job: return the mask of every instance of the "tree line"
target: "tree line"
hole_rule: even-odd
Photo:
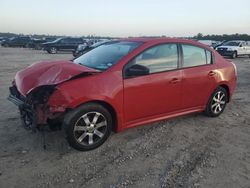
[[[242,34],[236,33],[237,34],[232,34],[214,35],[215,34],[211,35],[203,35],[202,33],[198,33],[197,35],[193,37],[193,39],[202,40],[209,40],[222,41],[227,40],[225,41],[234,40],[239,40],[250,41],[250,35],[246,34]]]
[[[237,34],[232,34],[214,35],[216,34],[208,35],[203,35],[202,33],[198,33],[198,34],[192,37],[184,37],[182,38],[187,38],[199,40],[213,40],[217,41],[240,40],[250,41],[250,35],[246,34],[242,34],[236,33]],[[35,34],[29,35],[20,34],[10,33],[1,33],[0,31],[0,37],[6,37],[8,38],[18,36],[30,36],[34,38],[53,37],[65,37],[65,36],[47,35],[39,35]],[[105,38],[110,39],[114,39],[114,37],[107,37],[91,35],[86,35],[88,36],[82,36],[82,38],[95,39]],[[146,37],[167,37],[164,35],[160,36],[143,36]],[[118,36],[117,38],[119,38]]]

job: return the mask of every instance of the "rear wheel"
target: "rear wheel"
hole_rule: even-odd
[[[228,100],[228,94],[225,88],[221,87],[218,87],[213,93],[210,98],[205,111],[205,114],[210,117],[216,117],[220,115],[224,110],[226,106],[226,104]]]
[[[74,148],[81,151],[85,151],[94,149],[98,147],[104,143],[109,136],[111,132],[112,124],[112,119],[111,115],[107,109],[100,105],[95,103],[90,103],[81,106],[78,108],[70,112],[66,116],[64,122],[64,126],[66,133],[67,139],[70,145]]]

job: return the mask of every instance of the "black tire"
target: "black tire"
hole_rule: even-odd
[[[218,87],[212,94],[210,97],[204,113],[206,115],[210,117],[217,117],[222,114],[225,108],[228,101],[228,93],[226,89],[222,87]],[[217,97],[219,93],[220,93],[222,98],[220,102],[219,101],[215,101],[215,99],[218,100],[218,97]],[[217,111],[216,113],[216,109],[219,109],[218,113]],[[223,94],[224,96],[223,98],[222,96]],[[217,106],[220,105],[220,107]]]
[[[237,52],[236,51],[232,54],[231,58],[233,59],[237,58]]]
[[[50,54],[56,54],[57,52],[57,48],[55,47],[50,47],[48,51],[49,51]]]
[[[71,111],[66,115],[64,119],[63,126],[65,130],[67,140],[70,146],[78,150],[82,151],[86,151],[94,149],[98,147],[104,143],[110,135],[112,128],[112,117],[109,111],[101,105],[96,103],[87,103]],[[95,123],[93,123],[95,118],[98,115],[97,119]],[[79,127],[84,129],[86,130],[79,130]],[[103,124],[100,128],[100,124]],[[105,122],[107,124],[104,126]],[[89,122],[88,124],[85,122]]]

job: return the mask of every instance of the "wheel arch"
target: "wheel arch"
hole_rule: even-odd
[[[102,106],[107,109],[110,113],[112,117],[113,123],[112,131],[117,132],[118,126],[118,118],[117,113],[115,109],[111,104],[106,102],[107,101],[97,100],[93,100],[89,101],[82,103],[75,107],[76,108],[77,108],[83,105],[91,103],[94,104],[92,103],[98,104]]]
[[[228,97],[227,102],[231,101],[230,100],[230,90],[228,86],[229,85],[223,84],[221,84],[217,87],[222,87],[223,88],[227,91]]]

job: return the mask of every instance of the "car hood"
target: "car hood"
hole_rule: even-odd
[[[33,90],[41,86],[56,85],[71,79],[84,73],[88,73],[90,74],[94,73],[98,73],[99,71],[77,64],[74,63],[70,61],[56,61],[52,62],[42,62],[33,64],[25,69],[18,72],[15,77],[15,83],[17,88],[22,95],[25,96],[31,92]]]

